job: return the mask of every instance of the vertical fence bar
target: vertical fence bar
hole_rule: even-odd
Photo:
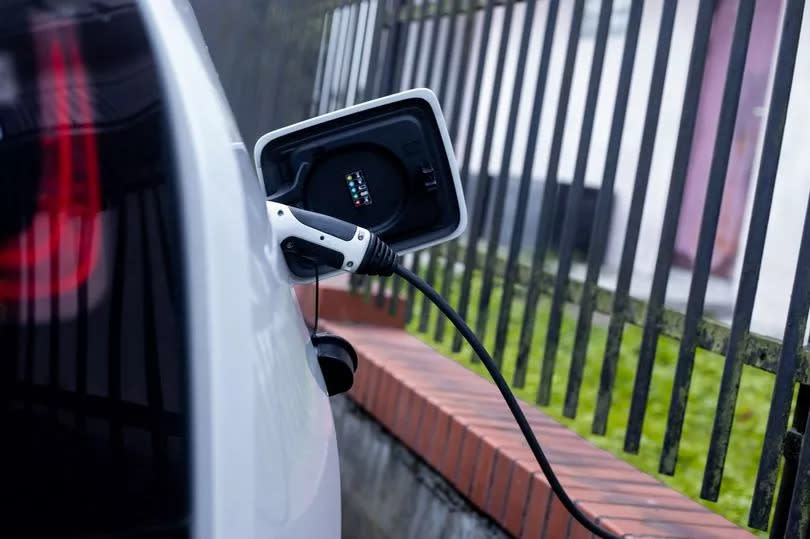
[[[359,287],[366,279],[363,277],[352,274],[349,279],[351,293],[357,293]],[[375,42],[372,41],[372,46],[370,50],[370,66],[376,67],[377,60],[381,53],[375,47]],[[369,68],[369,73],[371,74],[370,79],[365,80],[365,85],[363,89],[364,94],[367,94],[370,85],[374,85],[377,78],[374,74],[377,70]],[[373,40],[379,38],[381,25],[380,22],[381,17],[378,15],[375,19],[374,33],[372,39]],[[377,0],[377,9],[384,9],[384,0]],[[335,7],[330,7],[327,12],[327,16],[331,13],[334,20]]]
[[[448,29],[445,50],[445,61],[443,66],[441,79],[439,83],[439,101],[446,110],[449,103],[448,88],[451,69],[451,62],[455,45],[455,38],[457,26],[459,25],[458,16],[460,9],[460,0],[453,0],[448,19]],[[428,264],[425,279],[432,287],[435,283],[438,262],[442,249],[434,246],[428,253]],[[426,295],[422,295],[422,300],[420,308],[420,315],[419,332],[427,332],[432,303]],[[456,135],[452,124],[458,125],[457,121],[451,121],[449,133],[452,141]],[[458,113],[454,110],[453,119],[458,118]]]
[[[792,434],[802,437],[798,455],[794,455],[790,459],[786,453],[782,474],[782,478],[773,521],[771,533],[771,537],[807,537],[810,514],[810,476],[807,472],[810,468],[810,441],[808,437],[810,422],[810,386],[800,385],[794,415]]]
[[[323,114],[329,110],[329,102],[331,98],[332,85],[337,59],[336,55],[340,32],[342,27],[341,8],[340,2],[333,2],[329,4],[328,13],[330,18],[329,33],[326,43],[326,49],[324,63],[324,70],[320,90],[319,99],[316,105],[317,114]]]
[[[411,0],[395,0],[395,4],[391,14],[390,23],[393,34],[387,62],[385,62],[381,84],[376,90],[375,96],[379,97],[386,93],[400,89],[407,51],[407,45],[412,12]],[[399,21],[402,12],[404,12],[403,20]]]
[[[59,389],[60,367],[60,304],[58,291],[59,283],[60,262],[59,249],[56,249],[50,258],[49,271],[49,283],[51,294],[50,302],[49,337],[48,388],[55,399]],[[56,220],[62,217],[52,212],[48,217],[49,229],[49,241],[53,241],[53,237],[58,237],[59,232]],[[49,409],[51,419],[56,422],[57,405],[53,404]]]
[[[12,393],[20,383],[18,372],[20,365],[20,341],[23,336],[24,321],[28,315],[22,307],[26,300],[26,290],[29,284],[23,279],[20,285],[19,306],[21,310],[9,309],[4,305],[0,304],[0,342],[6,343],[7,347],[4,351],[4,365],[0,366],[0,391],[9,398],[0,407],[0,421],[6,422],[12,412]],[[26,260],[28,254],[26,249],[25,234],[17,242],[16,246],[24,256],[16,265],[21,277],[28,274]],[[24,212],[19,212],[17,221],[20,229],[25,230],[26,220],[22,214]],[[16,198],[20,204],[23,198],[22,192],[18,189]]]
[[[795,490],[801,445],[804,444],[807,420],[810,409],[810,386],[802,384],[799,388],[796,400],[790,434],[791,438],[786,438],[783,451],[784,460],[782,468],[781,478],[769,534],[770,538],[801,537],[801,535],[787,536],[786,532],[789,516],[791,510],[793,494]]]
[[[428,20],[430,0],[423,0],[421,7],[420,19],[416,37],[415,50],[413,60],[413,66],[405,85],[405,89],[413,88],[419,82],[419,72],[421,68],[421,60],[424,43],[424,35],[427,18]],[[404,318],[406,323],[410,322],[412,318],[416,291],[414,287],[408,287],[407,291]],[[418,274],[419,266],[420,251],[416,251],[412,255],[411,270]],[[401,287],[401,280],[398,276],[394,276],[393,281],[394,282],[393,295],[399,295],[399,291]],[[428,38],[430,43],[427,50],[430,50],[432,43],[433,31]],[[429,67],[425,66],[426,80],[429,75]],[[437,18],[439,12],[438,3],[436,5]],[[429,63],[429,53],[424,62]]]
[[[356,293],[359,285],[363,279],[355,277],[353,273],[349,278],[349,283],[352,293]],[[330,7],[327,14],[331,13],[333,21],[335,20],[342,9],[344,7],[340,1],[335,5]],[[336,93],[336,99],[335,97],[336,104],[334,108],[337,108],[340,104],[341,75],[341,71],[337,70],[338,82],[338,89]],[[325,78],[326,87],[331,89],[335,75],[330,73],[329,78]],[[350,50],[349,54],[352,55],[350,62],[354,61],[352,50],[349,46],[348,41],[349,37],[347,36],[342,48]],[[341,62],[343,61],[344,54],[338,52],[339,44],[336,40],[335,47],[335,56],[339,57]],[[348,101],[349,97],[347,88],[345,99],[343,106],[348,106]],[[349,68],[349,76],[351,76],[352,67],[350,63]],[[349,1],[349,8],[353,9],[354,6]],[[342,32],[338,31],[337,35],[341,36]],[[356,27],[355,31],[351,33],[356,36]],[[327,112],[327,110],[322,110],[321,113]],[[338,62],[337,58],[333,63]],[[329,51],[325,54],[329,56]],[[339,19],[342,23],[343,19]],[[331,106],[328,110],[332,110]],[[344,12],[343,16],[346,16]],[[316,85],[317,83],[317,77],[316,79]]]
[[[504,140],[500,171],[496,181],[496,192],[492,207],[493,212],[490,225],[490,233],[486,253],[478,308],[479,312],[476,326],[478,335],[485,336],[487,330],[489,309],[494,281],[495,273],[495,263],[500,240],[506,196],[510,178],[510,165],[520,103],[525,75],[525,69],[536,5],[536,0],[527,0],[524,15],[524,20],[516,69],[514,85],[512,93],[506,133]],[[502,364],[502,357],[497,354],[494,358],[499,368]]]
[[[538,73],[536,83],[526,147],[518,190],[516,208],[505,269],[495,339],[494,358],[501,366],[507,338],[515,285],[517,280],[518,260],[522,241],[529,198],[529,189],[531,185],[535,154],[542,110],[548,76],[548,71],[555,32],[559,4],[558,0],[551,0],[548,6]],[[521,388],[525,379],[525,364],[516,366],[512,383]]]
[[[470,300],[473,272],[477,263],[478,243],[483,231],[488,209],[487,203],[489,188],[485,183],[489,181],[489,166],[501,89],[514,5],[514,0],[506,0],[505,9],[493,83],[493,88],[489,104],[487,121],[478,175],[475,198],[471,219],[469,238],[465,255],[460,297],[457,309],[462,318],[466,318]],[[454,337],[453,350],[458,351],[461,347],[461,335],[457,331]],[[483,313],[479,312],[476,327],[479,334]],[[477,361],[477,356],[473,354],[472,359]]]
[[[810,273],[807,268],[810,267],[810,202],[805,219],[783,340],[770,409],[749,517],[749,526],[758,529],[767,529],[768,522],[785,434],[793,395],[793,388],[798,356],[810,306]]]
[[[33,397],[34,369],[36,338],[36,269],[34,264],[30,262],[31,258],[26,258],[26,324],[24,378],[26,387],[25,412],[28,417],[26,422],[30,429],[33,424]],[[25,247],[27,257],[35,250],[35,237],[33,229],[28,236]]]
[[[355,53],[357,38],[357,32],[360,21],[360,12],[362,1],[351,0],[349,6],[349,25],[344,53],[346,57],[343,63],[343,69],[339,83],[336,108],[341,108],[346,106],[351,82],[351,76],[357,57]]]
[[[364,52],[367,31],[365,27],[358,38],[358,29],[360,25],[360,15],[364,5],[368,6],[363,24],[367,27],[371,8],[371,4],[370,0],[366,1],[361,0],[357,7],[358,12],[353,31],[349,34],[353,37],[350,43],[347,42],[347,49],[351,55],[345,89],[345,96],[341,101],[344,108],[356,103],[359,96],[359,87],[362,69],[362,63]],[[351,76],[355,66],[355,62],[357,62],[357,75],[355,81],[355,95],[353,99],[349,92],[352,83]],[[350,284],[353,290],[356,291],[356,281],[350,277]],[[377,30],[377,26],[375,21],[375,26],[372,30],[372,40],[375,38]],[[366,277],[365,282],[370,284],[370,279]]]
[[[701,497],[715,502],[718,498],[742,371],[742,360],[739,355],[750,326],[759,277],[775,182],[779,161],[792,84],[804,8],[804,0],[789,0],[786,4],[767,121],[745,252],[729,338],[725,362],[718,399],[701,492]]]
[[[671,45],[677,0],[666,0],[662,10],[644,125],[642,132],[639,155],[618,276],[614,297],[600,376],[600,380],[592,427],[592,433],[604,435],[606,431],[607,421],[612,399],[612,394],[626,314],[629,303],[629,294],[640,228],[662,101],[663,90]]]
[[[468,0],[466,7],[467,13],[464,33],[456,77],[456,82],[453,112],[450,135],[455,144],[458,134],[466,90],[467,65],[464,59],[464,51],[471,51],[476,11],[476,0]],[[465,192],[468,181],[469,156],[477,113],[477,105],[480,95],[480,86],[473,85],[468,125],[464,149],[464,156],[460,176],[462,188]],[[460,239],[456,239],[447,246],[447,250],[440,293],[442,297],[449,298],[453,289],[455,265],[458,259]],[[489,33],[488,27],[483,29],[482,34],[475,74],[476,80],[480,82],[486,56],[486,49],[483,36]],[[444,339],[446,324],[446,317],[438,315],[434,332],[434,340],[441,343]],[[483,25],[486,27],[487,12],[485,12]],[[491,10],[488,6],[488,11],[491,17]]]
[[[432,19],[432,25],[427,47],[428,52],[425,61],[425,73],[421,83],[426,87],[430,87],[437,74],[439,64],[436,60],[435,55],[438,41],[441,18],[441,0],[435,0],[435,12]],[[406,321],[410,321],[412,317],[413,305],[416,299],[415,295],[416,291],[413,287],[408,287],[407,292],[406,317]],[[417,250],[412,255],[411,266],[411,270],[418,274],[421,264],[422,250]],[[426,328],[428,311],[424,309],[420,313],[420,331],[425,332]],[[398,276],[394,276],[395,288],[398,290],[401,285],[401,280]],[[414,84],[418,84],[418,77],[414,76]],[[427,12],[423,12],[423,21],[427,16]],[[423,306],[426,302],[427,298],[423,295]],[[434,56],[431,60],[431,52]]]
[[[124,283],[124,274],[126,261],[127,247],[128,217],[126,192],[121,192],[119,196],[118,219],[111,279],[110,314],[108,330],[107,349],[108,367],[107,392],[113,405],[119,404],[122,396],[121,378],[122,368],[121,361],[122,357],[121,350],[123,325]],[[116,470],[121,470],[121,460],[123,456],[123,429],[119,415],[113,415],[110,420],[109,433],[111,451]]]
[[[373,23],[371,27],[370,45],[363,48],[367,50],[368,66],[361,91],[358,81],[357,102],[364,102],[374,95],[374,91],[377,86],[380,57],[385,56],[390,43],[383,44],[383,35],[382,31],[383,27],[382,19],[386,13],[387,0],[369,0],[368,18],[373,16]],[[372,1],[374,5],[374,9],[372,11]],[[390,39],[390,31],[387,37]]]
[[[352,60],[350,64],[349,75],[345,91],[344,106],[347,107],[358,102],[359,88],[365,54],[366,42],[369,33],[368,26],[370,14],[370,4],[371,0],[361,0],[358,6],[358,12],[353,41],[353,45]],[[352,73],[356,71],[356,75]]]
[[[345,41],[343,68],[341,72],[338,87],[336,102],[336,108],[346,107],[348,98],[351,73],[355,64],[356,56],[355,52],[357,39],[357,29],[359,25],[360,14],[359,13],[361,4],[353,1],[349,4],[349,19],[348,30]]]
[[[336,109],[340,87],[340,81],[342,77],[343,64],[345,57],[345,49],[348,30],[351,6],[341,2],[339,6],[336,10],[336,14],[340,14],[338,31],[336,36],[335,53],[333,64],[333,68],[328,85],[328,93],[325,113]]]
[[[653,365],[660,331],[660,324],[674,249],[674,245],[688,164],[691,151],[695,123],[706,58],[715,2],[711,0],[700,2],[696,23],[680,123],[671,178],[657,259],[645,322],[624,445],[624,451],[637,453],[639,446],[648,397]]]
[[[409,30],[413,12],[412,0],[398,0],[394,7],[391,17],[391,31],[393,32],[389,60],[384,67],[385,71],[381,81],[381,85],[378,90],[377,96],[392,92],[401,88],[407,54]],[[376,306],[383,306],[387,279],[381,276],[377,280],[378,285]],[[365,281],[366,295],[371,296],[372,277],[366,277]],[[398,291],[394,291],[391,298],[391,309],[397,309]],[[403,21],[399,21],[401,11],[405,11]]]
[[[363,27],[358,31],[362,32],[357,73],[355,80],[354,91],[350,101],[353,103],[362,103],[366,98],[369,82],[369,68],[371,67],[372,57],[376,56],[374,52],[380,50],[380,32],[381,24],[379,18],[377,17],[380,3],[379,0],[362,0],[361,9],[365,8],[365,14],[363,18]]]
[[[438,70],[440,65],[436,57],[438,47],[442,13],[442,0],[435,0],[435,12],[433,16],[431,32],[428,44],[428,51],[426,59],[425,73],[423,83],[426,87],[430,87],[439,74]],[[439,95],[441,95],[441,90],[434,90]]]
[[[675,372],[659,469],[661,473],[672,475],[676,464],[695,355],[698,324],[702,317],[714,246],[734,132],[755,6],[755,0],[741,0],[738,8],[721,105],[701,224],[684,325]]]
[[[536,230],[536,238],[531,268],[531,274],[525,304],[516,365],[525,371],[529,358],[541,289],[540,285],[544,274],[545,259],[551,235],[551,230],[554,217],[559,165],[574,69],[578,50],[584,4],[584,0],[578,0],[574,5],[570,26],[569,34],[552,139],[540,213]],[[519,382],[524,385],[521,378]]]
[[[461,11],[461,0],[454,0],[450,7],[450,11],[447,15],[447,36],[444,47],[445,57],[442,67],[442,75],[439,81],[439,102],[443,105],[448,105],[450,97],[449,95],[450,73],[452,70],[451,62],[453,58],[453,51],[455,47],[457,25],[459,27],[458,16]],[[438,47],[435,43],[434,49]]]
[[[18,373],[20,346],[20,339],[22,335],[23,319],[18,312],[11,312],[3,307],[0,311],[0,342],[6,343],[7,347],[4,351],[4,365],[0,366],[0,390],[5,395],[9,396],[7,401],[0,406],[0,421],[7,421],[6,415],[12,413],[12,394],[19,384]],[[21,273],[25,271],[24,261],[19,261],[18,269]],[[23,239],[18,247],[24,248]],[[24,299],[24,293],[20,295],[20,299]]]
[[[479,38],[480,43],[476,68],[472,86],[473,90],[464,146],[464,152],[460,174],[464,186],[469,185],[469,173],[471,161],[472,147],[474,139],[479,108],[480,96],[487,53],[487,40],[491,30],[494,7],[494,0],[487,0],[484,12],[481,32]],[[458,253],[457,249],[449,254],[446,263],[450,270],[455,266],[456,260],[452,255]],[[467,236],[469,250],[473,235],[469,226]],[[443,317],[439,316],[441,328],[445,327]],[[470,5],[470,9],[476,9],[474,0]],[[457,349],[454,342],[454,351],[458,351],[460,347],[460,342]],[[459,84],[463,84],[467,81],[459,80]],[[478,189],[481,186],[479,181]]]
[[[87,393],[88,330],[89,292],[89,280],[77,289],[76,350],[75,388],[77,397],[75,434],[79,440],[83,440],[86,432],[86,410],[85,406]],[[79,242],[78,246],[79,260],[83,260],[88,254],[92,244],[91,236],[95,231],[91,219],[82,217],[79,221]]]
[[[155,313],[151,258],[151,248],[149,240],[150,230],[145,202],[145,194],[141,193],[138,197],[139,215],[141,226],[142,282],[144,303],[142,311],[144,336],[143,345],[144,369],[147,403],[150,413],[150,432],[154,471],[158,484],[165,484],[167,479],[168,461],[168,442],[162,427],[162,417],[164,410],[163,393],[160,369]]]
[[[390,15],[387,11],[388,3],[384,0],[377,0],[377,14],[374,21],[375,35],[379,36],[376,45],[382,43],[382,20],[385,16],[387,29],[386,34],[385,45],[380,51],[372,40],[371,57],[369,64],[369,77],[363,90],[363,99],[380,96],[386,88],[394,85],[392,81],[397,63],[397,54],[400,49],[400,36],[399,13],[405,0],[392,0]],[[367,298],[371,298],[371,277],[362,277],[352,274],[353,291],[362,284]],[[376,74],[378,70],[377,66],[382,58],[382,66],[379,77]]]
[[[556,276],[545,341],[545,346],[541,369],[541,374],[537,397],[537,402],[547,406],[551,397],[551,386],[556,360],[569,271],[572,263],[578,211],[583,191],[596,108],[598,99],[613,0],[603,0],[600,10],[588,88],[573,179],[568,192],[560,242],[558,266]]]
[[[326,62],[328,54],[328,42],[332,17],[332,11],[328,9],[324,12],[323,19],[323,26],[317,63],[315,81],[313,89],[313,94],[309,114],[312,117],[317,115],[323,89],[325,77]]]
[[[621,64],[615,104],[603,175],[597,200],[594,221],[592,228],[587,261],[587,272],[583,287],[571,361],[569,370],[563,414],[571,418],[576,416],[578,401],[591,329],[592,318],[596,300],[596,293],[601,265],[603,261],[609,228],[614,186],[635,59],[643,8],[643,0],[633,0],[630,9]]]
[[[425,75],[421,82],[426,86],[430,85],[431,78],[430,54],[434,49],[439,36],[439,23],[441,19],[441,0],[436,0],[431,30],[428,40],[427,48],[428,52],[425,59]],[[421,57],[422,35],[428,15],[428,0],[424,0],[422,6],[422,19],[419,24],[419,39],[417,53],[413,61],[414,66],[409,88],[419,83],[419,72],[422,67]],[[413,305],[416,300],[416,288],[408,286],[407,299],[405,306],[405,323],[410,322],[413,317]],[[417,274],[422,263],[422,250],[411,253],[411,271]],[[394,276],[394,285],[397,290],[402,286],[402,279],[398,276]]]
[[[158,233],[158,243],[162,259],[167,261],[172,259],[173,248],[169,239],[171,236],[168,229],[159,191],[156,188],[151,190],[152,202],[155,208]],[[178,297],[180,288],[177,284],[178,279],[174,272],[167,269],[166,273],[166,277],[169,289],[169,294],[168,299],[174,309],[179,302]]]

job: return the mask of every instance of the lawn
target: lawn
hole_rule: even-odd
[[[569,306],[564,316],[553,382],[553,393],[550,405],[541,409],[592,442],[740,525],[745,526],[766,424],[773,384],[773,375],[745,365],[742,379],[719,501],[715,503],[699,499],[699,495],[723,365],[723,357],[700,349],[696,356],[676,472],[673,477],[657,473],[678,349],[678,341],[661,336],[658,346],[640,450],[637,455],[625,453],[622,449],[642,332],[638,327],[626,324],[624,333],[606,436],[592,435],[591,428],[607,331],[604,325],[594,323],[588,348],[587,360],[579,400],[578,414],[575,420],[563,417],[562,410],[576,322],[576,311]],[[481,363],[470,361],[471,351],[466,345],[458,355],[451,352],[453,330],[449,323],[444,342],[436,343],[432,337],[438,311],[431,309],[428,333],[418,332],[421,298],[417,296],[409,331],[439,351],[480,375],[489,377]],[[512,388],[525,402],[535,402],[541,360],[551,298],[543,297],[539,304],[529,369],[525,388]],[[525,299],[520,291],[516,296],[511,314],[507,349],[504,357],[503,374],[511,383]],[[489,325],[484,344],[492,350],[502,282],[496,281],[489,312]],[[481,276],[476,274],[473,281],[468,323],[475,328]],[[459,287],[457,282],[450,303],[457,306]]]

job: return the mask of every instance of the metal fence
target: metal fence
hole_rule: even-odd
[[[638,453],[660,335],[679,340],[679,350],[660,461],[660,472],[674,475],[697,348],[726,356],[701,491],[703,499],[718,500],[744,364],[773,373],[775,382],[748,524],[778,537],[806,535],[810,508],[810,445],[802,438],[810,407],[810,357],[802,342],[810,303],[810,220],[806,215],[782,342],[756,335],[750,329],[799,42],[804,0],[785,0],[772,64],[774,68],[758,169],[754,173],[753,203],[730,327],[704,317],[705,303],[755,11],[754,0],[740,0],[735,14],[688,297],[684,314],[665,305],[701,95],[716,4],[713,0],[700,0],[695,17],[688,67],[660,240],[649,296],[642,300],[629,295],[668,68],[671,58],[677,0],[663,0],[627,223],[615,287],[609,290],[599,285],[611,216],[614,186],[643,14],[649,3],[639,0],[626,1],[626,25],[608,139],[601,181],[591,219],[583,281],[572,278],[588,162],[614,2],[523,0],[521,24],[512,24],[517,3],[511,0],[374,0],[335,3],[325,11],[311,113],[316,114],[412,86],[434,87],[449,118],[449,131],[456,147],[464,150],[459,164],[471,219],[466,235],[459,241],[410,256],[408,263],[447,296],[458,292],[457,310],[464,316],[477,309],[476,330],[481,336],[495,323],[494,356],[499,363],[514,362],[514,386],[524,386],[530,361],[541,361],[537,403],[549,404],[566,303],[579,307],[563,413],[575,417],[595,312],[610,317],[592,429],[595,434],[605,434],[624,328],[629,324],[644,328],[623,449]],[[564,192],[560,190],[560,165],[564,135],[573,122],[568,113],[578,48],[584,31],[592,32],[594,41],[573,175]],[[547,91],[555,34],[565,36],[564,55],[539,212],[529,204],[541,120],[553,97]],[[518,178],[509,177],[530,50],[534,33],[542,36],[525,140],[526,148]],[[499,109],[511,39],[519,41],[508,110]],[[398,309],[401,283],[393,279],[364,285],[382,306],[386,294],[393,294],[390,309]],[[475,178],[473,158],[490,163],[500,114],[506,121],[498,144],[502,151],[499,171],[489,177],[483,164]],[[547,332],[540,349],[532,347],[540,296],[551,296]],[[516,357],[504,355],[517,295],[524,302]],[[419,309],[418,331],[430,331],[428,302]],[[439,317],[431,333],[436,342],[447,338],[444,319]],[[409,290],[405,302],[406,317],[413,317],[415,297]],[[523,243],[534,235],[528,262],[521,257]],[[491,39],[499,40],[495,56],[481,51]],[[506,211],[507,188],[514,190],[514,205]],[[495,294],[501,297],[496,316],[489,316]],[[572,10],[567,25],[559,15],[563,7]],[[454,350],[461,350],[460,336],[454,336]],[[471,305],[474,288],[478,293],[477,304]],[[534,28],[536,19],[544,21],[544,28]],[[478,143],[479,155],[469,150]]]

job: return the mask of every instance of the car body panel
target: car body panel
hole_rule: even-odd
[[[168,95],[180,170],[181,230],[184,240],[192,407],[192,529],[194,537],[336,537],[340,532],[339,475],[334,427],[324,382],[299,309],[291,291],[290,278],[266,214],[263,193],[208,58],[190,7],[185,1],[145,0],[141,3]]]

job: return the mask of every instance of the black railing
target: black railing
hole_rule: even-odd
[[[578,306],[562,415],[576,417],[595,313],[607,314],[605,346],[591,432],[603,436],[607,431],[623,335],[628,324],[643,328],[632,397],[624,434],[624,451],[638,453],[660,336],[676,338],[679,346],[659,464],[661,474],[675,474],[697,348],[725,356],[700,497],[718,501],[744,364],[775,374],[775,385],[750,509],[749,526],[791,538],[807,533],[810,514],[810,445],[802,438],[810,406],[810,355],[802,343],[810,304],[810,213],[805,219],[782,343],[750,331],[797,55],[804,0],[785,0],[772,61],[774,69],[758,168],[752,176],[754,197],[730,325],[703,317],[722,207],[734,142],[748,51],[763,45],[752,31],[761,2],[741,0],[734,14],[708,173],[684,313],[667,304],[668,283],[676,261],[676,245],[707,80],[712,33],[721,3],[702,0],[697,7],[660,236],[649,295],[640,301],[631,292],[668,71],[674,54],[687,54],[687,49],[672,51],[678,1],[662,0],[650,76],[615,285],[599,284],[605,263],[629,99],[648,2],[602,0],[596,14],[584,0],[488,0],[367,0],[332,4],[325,15],[313,114],[414,86],[433,87],[448,115],[450,135],[455,142],[471,220],[463,239],[408,256],[408,263],[449,298],[458,292],[457,310],[466,317],[476,294],[476,331],[485,336],[494,322],[494,356],[500,365],[514,362],[513,385],[525,386],[531,361],[539,361],[538,404],[549,405],[566,305]],[[563,205],[558,204],[565,135],[580,118],[572,118],[569,110],[585,19],[594,17],[593,48],[584,95],[573,169]],[[593,155],[591,150],[600,96],[607,91],[602,84],[612,17],[621,8],[627,19],[605,152]],[[603,161],[581,281],[572,276],[589,160]],[[554,109],[539,214],[528,222],[543,115]],[[379,306],[391,292],[390,309],[398,309],[402,284],[397,279],[364,282],[367,295],[375,291]],[[418,310],[410,290],[404,302],[407,319],[419,312],[417,331],[428,333],[431,309],[425,301]],[[506,355],[516,297],[523,302],[516,355]],[[526,146],[518,176],[513,182],[510,171],[519,123],[524,127]],[[543,346],[533,344],[541,297],[551,296]],[[555,57],[561,65],[556,104],[547,89]],[[530,96],[523,107],[529,63],[538,65]],[[446,322],[439,316],[431,336],[438,343],[446,338]],[[496,148],[501,150],[498,171],[490,176],[489,164]],[[506,215],[506,196],[515,191],[514,215]],[[500,295],[497,318],[488,316],[494,297]],[[516,54],[515,75],[507,75],[511,51]],[[796,384],[799,388],[790,431],[788,425]],[[781,483],[773,512],[779,468],[784,462]],[[563,223],[558,238],[553,238],[556,219]],[[461,339],[456,335],[452,351],[461,350]],[[534,247],[527,252],[522,246],[533,239]],[[565,46],[555,43],[555,36],[564,37]],[[530,61],[531,48],[540,53]]]

